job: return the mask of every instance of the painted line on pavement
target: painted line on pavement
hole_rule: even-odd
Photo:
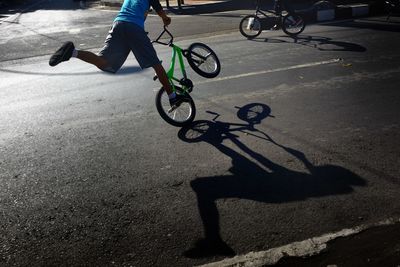
[[[319,253],[327,248],[327,244],[328,242],[340,237],[346,237],[357,234],[370,228],[381,226],[386,226],[395,224],[400,222],[400,218],[396,219],[391,218],[374,224],[367,224],[348,229],[344,229],[335,233],[331,233],[301,241],[263,251],[255,252],[251,252],[245,255],[242,255],[220,261],[199,266],[197,267],[231,267],[235,266],[246,267],[258,267],[276,264],[282,257],[307,257],[319,254]]]
[[[264,70],[260,71],[241,74],[216,78],[209,80],[199,81],[195,82],[195,85],[207,84],[210,83],[222,81],[247,77],[265,74],[278,72],[296,69],[313,67],[316,66],[331,64],[336,63],[342,61],[342,59],[338,58],[334,59],[323,61],[309,63],[296,65],[285,67],[274,69]],[[152,90],[157,92],[160,88],[156,88]]]
[[[203,84],[222,81],[242,78],[264,74],[272,73],[290,70],[297,69],[313,67],[323,65],[331,64],[336,63],[341,61],[342,59],[338,58],[337,59],[333,59],[324,61],[315,62],[302,64],[279,68],[275,69],[264,70],[260,71],[241,74],[212,79],[213,80],[208,80],[197,82],[196,81],[196,85],[199,84]]]

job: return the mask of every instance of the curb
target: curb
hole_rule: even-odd
[[[358,3],[346,5],[337,5],[325,0],[323,0],[318,2],[309,8],[296,10],[297,12],[303,15],[307,23],[320,22],[355,18],[359,17],[363,17],[374,14],[378,14],[383,8],[380,6],[379,1],[370,1],[368,4],[364,3]],[[201,3],[199,6],[191,5],[183,6],[183,9],[178,12],[174,12],[173,9],[164,9],[168,12],[171,12],[177,15],[182,14],[202,14],[218,12],[222,10],[216,10],[211,5],[205,9]],[[103,6],[114,7],[120,7],[123,1],[121,0],[100,0],[100,2]]]
[[[332,20],[344,19],[348,19],[358,17],[368,16],[370,13],[370,8],[369,4],[356,4],[354,5],[339,5],[333,8],[321,10],[317,10],[313,15],[314,16],[313,21],[320,22]]]

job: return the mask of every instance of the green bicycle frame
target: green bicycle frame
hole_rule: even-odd
[[[175,77],[174,76],[176,57],[178,57],[178,60],[181,72],[184,79],[187,79],[186,71],[185,69],[183,57],[183,52],[181,48],[173,44],[171,46],[173,51],[172,52],[172,57],[169,69],[167,72],[167,76],[175,93],[176,90],[174,82],[180,82],[180,80]],[[183,91],[187,92],[187,90],[186,86],[182,86]]]

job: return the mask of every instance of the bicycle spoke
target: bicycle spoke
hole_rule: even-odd
[[[261,31],[261,24],[259,19],[255,16],[248,16],[243,19],[240,24],[240,31],[247,37],[254,37],[258,35]]]
[[[183,102],[178,106],[171,107],[169,101],[168,95],[164,92],[161,101],[162,105],[161,105],[167,115],[173,120],[179,122],[183,122],[187,120],[191,116],[192,112],[190,104],[187,102]]]
[[[304,28],[304,21],[301,16],[294,14],[292,15],[290,15],[286,16],[283,22],[284,22],[284,30],[286,30],[286,33],[295,35],[301,32]]]
[[[204,56],[195,52],[196,51],[192,51],[191,54],[192,54],[202,59],[202,60],[206,60],[207,58],[211,53],[207,54],[209,55]]]
[[[192,58],[193,62],[195,62],[198,67],[208,72],[214,72],[217,66],[215,60],[211,52],[199,48],[198,51],[192,51],[192,55],[194,55],[198,57],[198,59],[194,58]]]

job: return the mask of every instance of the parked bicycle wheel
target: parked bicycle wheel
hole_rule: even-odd
[[[289,13],[288,15],[284,16],[282,23],[282,29],[286,34],[291,36],[295,36],[299,34],[304,30],[305,26],[305,22],[302,16],[301,16],[297,14],[293,14]]]
[[[155,102],[157,110],[162,118],[168,123],[175,126],[180,127],[188,126],[192,123],[194,119],[196,114],[196,110],[194,102],[190,95],[187,95],[187,101],[182,102],[179,106],[174,108],[174,109],[170,106],[169,99],[168,95],[162,87],[156,95]]]
[[[261,21],[256,15],[249,15],[244,17],[241,21],[239,25],[239,29],[242,35],[249,39],[252,39],[258,36],[262,32],[262,28]]]
[[[221,68],[220,62],[215,52],[211,48],[206,45],[202,43],[194,43],[189,46],[187,53],[187,59],[189,64],[194,71],[200,75],[206,78],[213,78],[217,76],[220,72]]]

